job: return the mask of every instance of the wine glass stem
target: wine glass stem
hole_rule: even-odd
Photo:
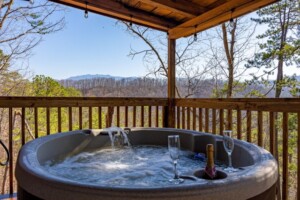
[[[230,168],[232,168],[232,163],[231,154],[228,154],[229,165],[227,166]]]
[[[177,161],[173,161],[174,167],[174,179],[178,179],[179,178],[177,168]]]

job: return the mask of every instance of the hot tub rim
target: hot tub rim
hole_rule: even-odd
[[[42,137],[34,141],[32,141],[24,145],[19,155],[16,170],[16,177],[18,182],[22,184],[22,180],[18,180],[18,176],[21,171],[32,175],[45,181],[49,185],[53,184],[54,185],[59,181],[61,185],[73,187],[86,188],[95,189],[100,191],[121,192],[144,192],[148,193],[155,192],[167,192],[174,191],[175,188],[178,191],[190,191],[208,188],[211,188],[208,186],[206,187],[202,184],[188,185],[184,185],[168,187],[157,187],[139,188],[117,187],[108,187],[96,185],[88,184],[84,184],[59,178],[52,175],[50,177],[45,175],[44,173],[40,173],[40,170],[34,170],[34,169],[25,158],[28,158],[27,146],[30,146],[31,148],[35,147],[35,151],[36,150],[45,143],[52,139],[56,139],[65,136],[76,134],[83,134],[81,130],[77,131],[74,131],[56,134],[48,136],[47,140]],[[150,130],[169,131],[173,131],[186,133],[199,134],[206,134],[202,132],[193,131],[189,130],[175,129],[167,128],[169,129],[153,128],[134,128],[131,130]],[[269,171],[269,175],[274,177],[272,179],[273,184],[269,183],[268,186],[272,185],[276,182],[277,178],[277,173],[272,173],[272,171]],[[263,162],[270,162],[265,164],[266,166],[274,164],[277,169],[277,162],[273,159],[269,159]],[[224,186],[221,181],[214,181],[214,187],[220,187]],[[260,153],[268,154],[267,151],[256,146]],[[41,167],[41,165],[35,156],[35,164],[39,164],[37,166]],[[258,166],[259,163],[256,163],[257,166],[252,166],[257,168],[262,166]],[[260,179],[260,176],[255,178]],[[254,173],[253,169],[251,173]],[[235,182],[231,182],[232,185]],[[30,155],[34,157],[31,153]],[[238,182],[234,184],[239,184]],[[228,178],[227,181],[228,184]]]

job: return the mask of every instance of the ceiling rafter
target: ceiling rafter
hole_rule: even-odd
[[[211,9],[221,5],[227,2],[229,0],[216,0],[218,1],[213,2],[215,3],[209,4],[208,8]]]
[[[88,4],[88,11],[118,19],[126,21],[153,28],[158,30],[165,31],[172,27],[176,26],[176,22],[172,20],[168,19],[164,19],[163,17],[155,15],[139,9],[128,6],[119,1],[103,0],[96,0],[98,1],[92,0],[51,0],[51,1],[74,7],[81,9],[86,9],[86,1]]]
[[[207,29],[230,20],[231,18],[235,18],[251,12],[268,5],[278,1],[279,0],[231,0],[219,6],[204,13],[173,28],[169,30],[169,37],[172,39],[176,39],[181,37],[185,37],[193,34]]]
[[[178,1],[177,2],[170,0],[140,0],[140,2],[146,3],[146,4],[159,7],[159,8],[163,8],[182,15],[189,18],[193,18],[206,11],[208,10],[203,7],[200,7],[200,6],[191,2],[188,2],[184,0]]]
[[[86,3],[88,3],[87,10],[99,14],[111,17],[117,19],[130,22],[163,31],[168,31],[170,40],[188,36],[193,34],[213,27],[230,20],[231,18],[235,18],[243,15],[268,5],[280,1],[278,0],[48,0],[84,10],[86,9]]]

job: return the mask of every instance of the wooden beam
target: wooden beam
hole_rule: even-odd
[[[168,39],[168,122],[167,127],[175,128],[175,102],[174,104],[175,98],[175,89],[176,79],[175,75],[176,67],[175,68],[176,62],[175,54],[176,44],[176,40],[172,39]]]
[[[140,0],[141,2],[160,8],[166,9],[176,13],[180,14],[189,18],[193,18],[197,16],[201,13],[205,12],[207,10],[203,7],[200,7],[200,6],[194,3],[190,2],[184,0],[175,2],[170,0]]]
[[[172,39],[168,39],[168,98],[175,98],[175,67],[176,63],[175,52],[176,41]]]
[[[214,2],[210,4],[209,3],[208,9],[212,9],[221,5],[222,4],[226,3],[228,0],[218,0]]]
[[[130,22],[152,28],[163,31],[167,31],[170,28],[176,26],[176,22],[171,20],[166,19],[160,16],[155,16],[154,14],[131,7],[118,1],[106,0],[99,0],[95,1],[91,0],[50,0],[50,1],[85,10],[86,8],[86,2],[88,3],[87,8],[88,11],[121,20],[125,21]]]
[[[268,5],[278,1],[279,0],[231,0],[203,14],[202,14],[195,18],[183,23],[176,27],[169,30],[169,37],[172,39],[176,39],[181,37],[185,37],[193,34],[196,32],[202,31],[210,28],[225,22],[233,18],[239,17],[243,15],[251,12]]]

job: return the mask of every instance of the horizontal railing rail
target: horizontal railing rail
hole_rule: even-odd
[[[167,98],[142,98],[138,97],[132,98],[105,97],[104,98],[98,97],[0,97],[0,107],[4,108],[29,107],[86,107],[109,106],[149,106],[147,105],[156,106],[167,106]]]
[[[298,98],[251,98],[217,99],[212,99],[208,98],[206,99],[176,99],[174,103],[178,106],[195,107],[207,108],[224,109],[240,110],[261,111],[287,112],[291,112],[295,113],[300,112],[300,105],[299,107],[300,99]]]
[[[300,98],[252,98],[216,99],[174,99],[175,115],[169,113],[168,105],[172,105],[167,98],[109,98],[87,97],[0,97],[0,138],[9,148],[11,159],[8,166],[0,168],[2,179],[1,193],[16,193],[16,183],[13,172],[18,151],[22,145],[31,140],[41,136],[72,130],[92,128],[103,128],[111,125],[125,127],[164,127],[168,121],[168,114],[175,117],[175,128],[195,130],[216,134],[222,134],[222,130],[229,129],[233,130],[235,137],[258,145],[270,151],[279,161],[281,180],[282,199],[295,199],[300,192],[300,171],[298,167],[300,163]]]

